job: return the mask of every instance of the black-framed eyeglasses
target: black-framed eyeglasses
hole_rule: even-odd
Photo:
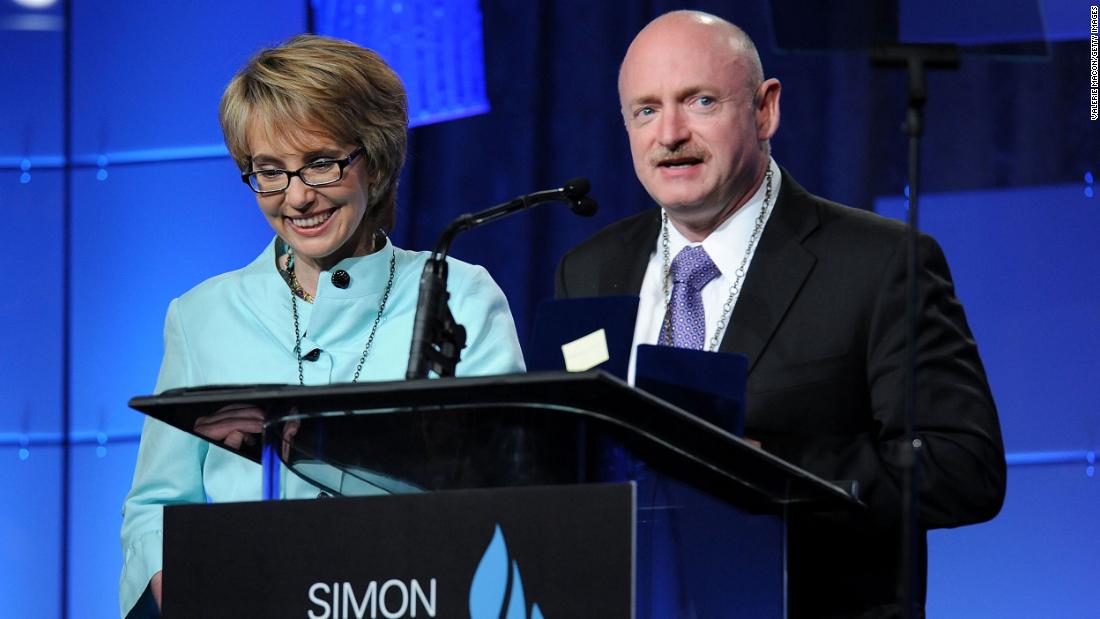
[[[351,164],[364,150],[363,146],[359,146],[345,157],[337,159],[323,159],[308,164],[295,171],[291,171],[280,169],[263,169],[241,174],[242,181],[258,194],[269,194],[285,191],[289,186],[291,179],[296,176],[305,184],[312,187],[324,186],[338,182],[343,178],[345,168]]]

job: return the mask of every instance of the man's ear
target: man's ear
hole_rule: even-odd
[[[761,83],[756,92],[754,97],[758,137],[758,141],[768,141],[777,131],[780,119],[780,105],[781,85],[778,79],[770,78]]]

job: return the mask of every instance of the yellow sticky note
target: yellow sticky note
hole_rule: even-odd
[[[609,356],[605,330],[601,329],[561,346],[567,371],[574,372],[586,371],[608,360]]]

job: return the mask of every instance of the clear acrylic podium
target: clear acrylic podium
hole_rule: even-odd
[[[862,510],[860,502],[843,487],[821,480],[680,409],[598,370],[581,373],[552,372],[486,377],[316,386],[249,386],[193,389],[131,399],[131,407],[192,434],[195,420],[232,403],[250,403],[266,411],[263,440],[234,451],[264,466],[267,497],[273,495],[279,473],[300,475],[333,496],[402,495],[455,491],[628,482],[634,484],[633,616],[643,618],[732,616],[783,617],[786,611],[786,545],[789,516],[800,511]],[[255,510],[278,509],[279,501],[255,505]],[[319,526],[316,535],[331,534]],[[340,499],[330,509],[340,510]]]

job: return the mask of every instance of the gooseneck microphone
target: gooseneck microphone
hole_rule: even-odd
[[[593,215],[597,210],[597,203],[587,195],[590,189],[590,184],[587,178],[575,178],[568,181],[560,188],[540,191],[520,196],[508,202],[473,213],[463,214],[450,223],[441,235],[433,254],[433,258],[445,259],[450,245],[458,234],[545,202],[564,202],[569,204],[571,210],[578,215],[586,217]]]
[[[441,377],[453,376],[466,338],[465,327],[456,323],[448,307],[449,294],[446,290],[447,268],[445,260],[451,244],[458,234],[545,202],[566,202],[574,213],[587,217],[597,212],[597,202],[587,195],[591,186],[587,178],[573,178],[559,188],[531,193],[478,212],[463,214],[454,220],[444,229],[431,256],[426,263],[421,277],[406,379],[427,378],[431,370]]]

